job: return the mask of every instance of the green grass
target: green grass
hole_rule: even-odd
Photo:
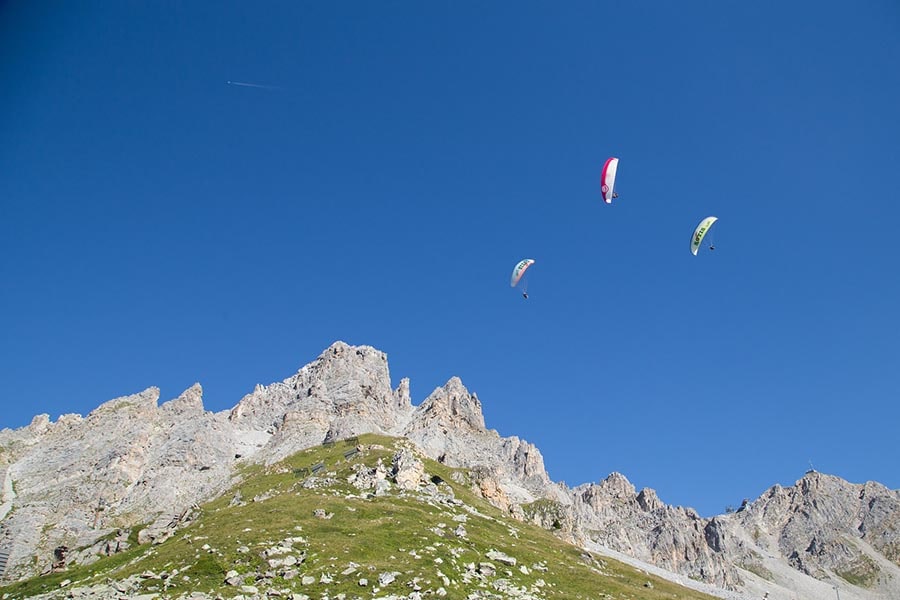
[[[564,510],[560,503],[547,499],[540,499],[522,506],[524,514],[529,522],[536,520],[541,523],[548,525],[550,529],[555,530],[561,529],[565,520],[564,514]]]
[[[860,555],[849,566],[844,569],[836,571],[836,574],[849,583],[853,585],[865,588],[870,587],[876,583],[880,574],[880,568],[873,560],[864,555]]]
[[[900,544],[894,543],[896,544],[887,544],[879,548],[880,552],[889,560],[900,567]]]
[[[774,581],[774,575],[758,561],[753,560],[740,564],[741,568],[751,572],[764,579],[770,581]]]
[[[238,571],[242,584],[256,585],[261,593],[270,588],[301,592],[313,598],[344,593],[347,599],[373,597],[380,573],[398,573],[394,582],[385,586],[377,595],[407,595],[416,584],[426,590],[444,586],[448,598],[463,598],[479,588],[506,597],[495,588],[501,579],[518,588],[528,588],[538,597],[557,600],[614,598],[618,600],[707,599],[712,597],[684,588],[607,558],[600,559],[562,541],[542,528],[513,520],[452,479],[454,472],[462,471],[425,459],[426,474],[439,477],[442,496],[426,497],[392,487],[390,495],[378,496],[357,489],[346,481],[356,462],[372,468],[380,458],[387,468],[402,440],[369,435],[359,437],[366,450],[345,461],[346,444],[308,449],[272,466],[246,466],[241,473],[241,482],[219,498],[202,506],[198,519],[161,544],[136,546],[114,556],[103,558],[91,564],[0,588],[0,596],[10,600],[58,590],[64,579],[73,581],[66,589],[128,578],[142,573],[167,574],[168,578],[150,577],[142,580],[136,593],[159,593],[162,598],[173,598],[191,591],[214,593],[228,599],[241,593],[240,587],[224,584],[227,571]],[[493,576],[465,578],[466,565],[490,561],[485,554],[493,549],[518,559],[515,567],[492,561],[497,570]],[[317,480],[328,484],[310,489],[294,471],[320,462],[326,465]],[[294,567],[272,567],[266,562],[292,555],[302,562]],[[263,553],[281,542],[293,552],[268,557]],[[553,503],[541,502],[529,507],[533,510],[553,511]],[[327,520],[314,516],[317,508],[334,515]],[[462,538],[453,532],[461,524],[468,533]],[[232,506],[232,500],[239,491],[243,503]],[[351,563],[358,565],[353,573],[342,575]],[[302,584],[302,576],[314,577],[314,583]],[[360,577],[369,580],[366,588],[359,585]],[[452,496],[467,506],[446,500]],[[257,572],[269,575],[257,582]],[[320,584],[323,575],[332,581]]]

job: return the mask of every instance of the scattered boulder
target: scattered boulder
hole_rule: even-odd
[[[393,457],[391,474],[396,485],[401,489],[411,491],[418,489],[419,485],[423,482],[425,474],[424,465],[422,461],[415,456],[411,450],[404,448]]]
[[[502,552],[494,550],[490,550],[486,555],[489,559],[511,566],[515,566],[518,560]]]

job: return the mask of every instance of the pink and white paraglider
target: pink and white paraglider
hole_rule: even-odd
[[[601,185],[601,190],[604,200],[607,204],[611,203],[613,199],[619,196],[614,190],[616,176],[619,159],[611,156],[605,163],[602,169],[600,181]]]

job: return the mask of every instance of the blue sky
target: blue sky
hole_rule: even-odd
[[[620,471],[639,487],[654,487],[664,501],[715,514],[778,483],[791,484],[811,466],[856,482],[875,480],[900,489],[900,315],[897,176],[900,169],[900,5],[892,2],[708,2],[265,2],[8,2],[0,5],[0,325],[1,427],[24,427],[35,414],[87,413],[104,401],[156,385],[168,400],[199,380],[207,410],[228,410],[257,384],[283,380],[337,339],[387,351],[394,383],[409,376],[415,404],[455,374],[481,398],[488,426],[537,444],[552,478],[576,485]],[[717,215],[715,252],[691,256],[688,237],[706,215]],[[609,207],[599,200],[599,171],[608,156],[619,156],[618,199]],[[522,257],[534,258],[527,301],[507,285],[512,266]],[[269,89],[227,85],[228,80],[274,86]]]

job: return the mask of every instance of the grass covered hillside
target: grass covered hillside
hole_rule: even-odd
[[[1,599],[45,597],[94,598],[280,598],[320,600],[449,598],[454,599],[707,599],[712,597],[678,586],[609,559],[595,557],[562,541],[541,528],[513,520],[470,491],[470,479],[465,469],[453,469],[420,456],[406,440],[366,435],[357,440],[309,449],[273,466],[246,466],[237,485],[223,496],[198,508],[194,515],[151,544],[137,544],[140,527],[118,535],[131,541],[127,550],[85,565],[69,565],[65,570],[0,588]]]

